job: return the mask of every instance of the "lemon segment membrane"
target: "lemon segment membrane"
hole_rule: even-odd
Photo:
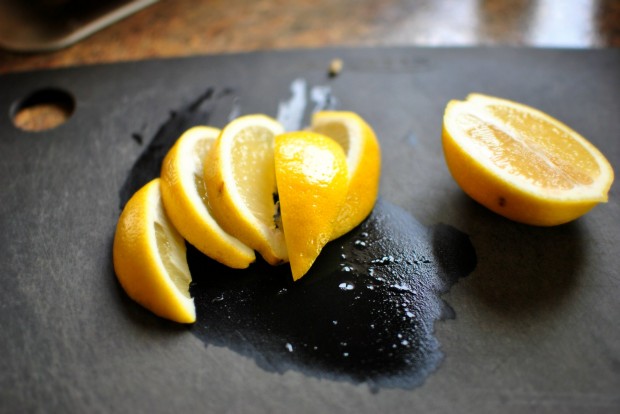
[[[581,146],[572,145],[570,136],[554,127],[547,122],[528,115],[499,109],[494,111],[492,107],[487,109],[493,117],[484,119],[470,114],[461,114],[457,120],[459,126],[477,146],[477,150],[486,155],[495,166],[506,171],[512,176],[519,177],[535,186],[547,191],[576,189],[580,186],[587,188],[594,182],[593,177],[600,176],[600,168],[594,157]]]

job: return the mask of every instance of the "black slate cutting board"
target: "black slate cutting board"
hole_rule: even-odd
[[[536,228],[513,223],[491,213],[467,198],[451,179],[443,161],[440,140],[444,104],[475,91],[519,101],[550,113],[590,139],[617,169],[620,164],[620,50],[443,49],[395,48],[391,49],[343,49],[258,53],[149,61],[5,75],[0,78],[0,269],[0,411],[9,412],[372,412],[619,412],[620,406],[619,242],[620,218],[617,185],[611,188],[610,201],[573,223],[553,228]],[[160,320],[127,299],[114,278],[110,248],[127,181],[163,131],[181,117],[183,123],[205,122],[221,127],[232,115],[260,112],[275,116],[281,103],[289,101],[302,80],[306,119],[315,104],[358,112],[375,128],[383,149],[381,200],[401,207],[424,226],[446,225],[469,236],[477,257],[476,269],[444,295],[456,317],[435,323],[435,334],[445,359],[418,387],[368,387],[365,383],[307,374],[302,370],[271,371],[226,343],[205,346],[190,329]],[[49,87],[71,93],[77,107],[68,122],[55,129],[36,134],[14,128],[9,115],[27,95]],[[342,58],[345,67],[337,77],[327,77],[331,59]],[[324,93],[313,102],[312,91]]]

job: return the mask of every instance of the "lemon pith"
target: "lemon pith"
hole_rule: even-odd
[[[240,241],[223,230],[211,214],[203,176],[203,161],[221,130],[203,126],[198,126],[190,129],[183,133],[166,155],[162,163],[161,178],[161,189],[164,206],[168,216],[176,228],[183,237],[200,251],[211,258],[232,268],[247,268],[255,259],[254,251]]]
[[[118,221],[113,244],[113,262],[117,278],[128,296],[157,315],[180,323],[193,323],[196,318],[194,303],[189,293],[189,285],[191,277],[185,255],[185,246],[184,241],[167,217],[162,205],[159,179],[154,179],[135,193],[127,203]]]
[[[443,136],[444,155],[451,174],[462,189],[475,200],[493,211],[510,219],[528,224],[547,226],[565,223],[583,215],[597,204],[607,200],[607,194],[613,180],[613,171],[607,160],[593,145],[567,126],[536,109],[507,100],[474,94],[465,101],[452,101],[447,105],[444,117]]]

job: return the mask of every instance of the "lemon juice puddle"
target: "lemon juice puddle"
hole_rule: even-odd
[[[453,317],[453,311],[440,297],[460,278],[470,273],[476,265],[476,255],[468,237],[450,226],[425,227],[400,208],[380,199],[371,216],[357,229],[326,246],[309,273],[297,282],[293,282],[288,265],[273,267],[263,262],[254,263],[248,270],[233,270],[214,262],[191,247],[188,251],[188,260],[193,279],[190,291],[195,300],[197,312],[197,323],[189,329],[207,345],[223,346],[252,358],[264,369],[281,373],[289,369],[298,370],[317,377],[368,383],[374,389],[386,387],[410,388],[420,385],[428,375],[437,369],[443,357],[437,340],[433,335],[435,320]]]

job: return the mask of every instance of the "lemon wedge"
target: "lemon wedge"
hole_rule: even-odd
[[[163,160],[161,172],[161,190],[163,203],[167,214],[174,226],[185,239],[204,254],[217,261],[232,268],[247,268],[255,259],[255,251],[223,230],[213,217],[210,210],[209,202],[203,177],[203,161],[221,131],[213,127],[199,126],[188,130],[179,138]]]
[[[605,202],[614,177],[613,169],[602,153],[583,137],[566,125],[539,110],[508,100],[473,93],[464,101],[452,101],[447,105],[443,120],[443,150],[449,170],[460,187],[476,201],[499,214],[515,221],[533,225],[548,226],[566,223],[583,215],[599,203]]]
[[[234,120],[225,126],[209,152],[204,168],[204,176],[209,201],[214,216],[223,229],[260,253],[269,264],[277,264],[286,262],[288,258],[284,234],[275,219],[277,212],[277,191],[275,175],[273,144],[275,136],[284,132],[282,125],[272,118],[262,115],[247,115]]]
[[[291,132],[276,136],[274,149],[275,173],[279,197],[280,212],[293,279],[298,280],[309,270],[323,248],[333,236],[335,224],[346,198],[348,186],[348,172],[346,156],[340,145],[332,139],[314,132]]]
[[[136,192],[126,204],[118,221],[113,244],[113,262],[117,278],[128,296],[157,315],[181,323],[193,323],[196,319],[195,306],[189,292],[191,277],[186,258],[186,249],[184,241],[167,217],[161,201],[160,178],[153,180]]]
[[[332,238],[340,237],[359,225],[371,212],[377,199],[380,181],[381,161],[381,153],[379,143],[373,130],[363,118],[353,112],[343,111],[319,111],[313,115],[311,123],[311,130],[325,135],[333,139],[341,145],[346,155],[348,170],[349,183],[345,202],[336,222]]]

